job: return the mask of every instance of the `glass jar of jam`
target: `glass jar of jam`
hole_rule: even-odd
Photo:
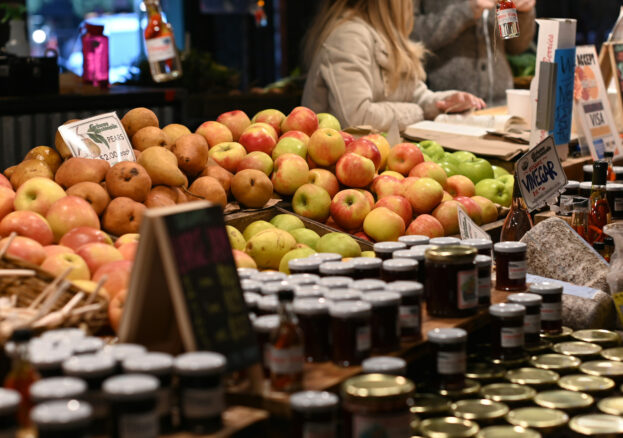
[[[425,254],[426,250],[433,246],[427,245],[423,245],[419,246],[413,247],[409,250],[410,254],[408,258],[418,261],[418,267],[416,279],[421,284],[425,285],[426,277],[426,273]]]
[[[38,438],[86,438],[90,436],[89,431],[89,425],[93,411],[89,403],[83,401],[73,400],[57,400],[43,403],[32,409],[30,416],[33,423],[38,431]]]
[[[606,195],[610,209],[612,219],[623,219],[623,184],[619,183],[608,183],[606,186]]]
[[[352,259],[350,263],[354,263],[355,271],[353,278],[356,280],[367,279],[376,279],[380,280],[381,276],[382,259],[375,257],[358,257]]]
[[[30,348],[30,361],[33,366],[43,378],[63,376],[62,366],[63,362],[72,357],[72,350],[70,346],[66,344],[61,344],[54,347],[47,343],[47,347],[39,346],[39,348]]]
[[[318,258],[324,262],[339,261],[341,261],[343,257],[338,253],[334,253],[324,252],[322,253],[317,253],[313,254],[308,258]]]
[[[296,299],[293,304],[294,311],[298,318],[299,326],[303,333],[305,358],[307,362],[324,362],[330,360],[331,351],[330,348],[330,327],[329,304],[325,299],[309,298],[307,299]]]
[[[312,274],[308,274],[305,273],[301,274],[292,274],[287,277],[286,281],[291,285],[300,286],[313,285],[317,284],[320,279],[319,275]]]
[[[439,328],[431,330],[427,334],[428,340],[433,346],[435,350],[436,360],[436,366],[438,382],[441,389],[453,391],[462,389],[465,385],[466,361],[466,352],[467,332],[459,328]]]
[[[430,239],[429,244],[433,246],[453,246],[460,245],[460,239],[459,239],[455,237],[436,237],[438,238],[434,238]]]
[[[292,394],[290,398],[290,405],[292,412],[292,420],[293,432],[289,435],[294,438],[322,437],[333,438],[337,438],[338,434],[338,414],[339,400],[336,395],[325,391],[303,391]]]
[[[259,272],[251,277],[251,279],[258,282],[262,284],[270,282],[276,282],[286,280],[287,276],[284,272],[269,271],[265,271],[263,272]]]
[[[244,300],[249,312],[249,313],[253,313],[257,312],[257,308],[258,304],[262,297],[262,296],[256,293],[250,292],[244,292],[243,295]]]
[[[413,251],[409,248],[409,249],[395,251],[393,254],[393,259],[407,259],[418,260],[417,253]]]
[[[477,283],[477,270],[475,264],[476,249],[464,246],[445,246],[447,247],[429,248],[426,252],[426,276],[425,291],[428,315],[439,317],[463,317],[475,314],[478,308]]]
[[[72,343],[85,337],[86,337],[85,331],[79,328],[60,328],[44,332],[40,337],[43,340],[51,342],[55,344],[64,343]]]
[[[318,284],[328,289],[340,289],[347,288],[351,286],[353,282],[353,278],[346,276],[331,276],[329,277],[321,278]]]
[[[319,272],[322,277],[352,277],[354,274],[354,265],[350,262],[337,261],[335,262],[324,262],[320,265]]]
[[[478,298],[478,302],[480,306],[489,306],[491,303],[491,291],[492,285],[491,276],[492,260],[490,256],[478,254],[475,259],[478,275],[478,288],[477,292]]]
[[[413,340],[421,339],[422,308],[421,302],[423,291],[423,285],[417,282],[411,281],[398,281],[387,284],[387,290],[393,292],[400,294],[401,298],[399,310],[400,333],[402,339]]]
[[[339,366],[346,367],[360,364],[365,358],[369,356],[371,348],[371,327],[370,323],[372,308],[370,304],[362,301],[348,301],[333,303],[329,309],[331,320],[332,358],[334,363]]]
[[[323,286],[315,284],[317,285],[296,286],[294,290],[296,299],[315,298],[323,298],[325,293],[330,290]]]
[[[399,357],[383,356],[379,356],[366,359],[362,362],[362,373],[371,374],[375,373],[382,374],[400,376],[406,376],[407,370],[407,364],[405,360]]]
[[[398,238],[398,242],[405,243],[408,248],[421,245],[428,245],[430,240],[429,236],[421,235],[405,235]]]
[[[279,323],[279,316],[275,314],[266,315],[255,318],[252,322],[254,330],[255,331],[259,346],[262,353],[262,365],[266,376],[269,375],[269,370],[268,366],[269,362],[270,341],[272,333],[277,330]]]
[[[272,295],[262,296],[257,305],[257,312],[258,316],[269,315],[277,313],[278,304],[277,293]]]
[[[375,353],[385,353],[397,350],[400,346],[400,336],[399,309],[401,297],[398,293],[392,292],[372,292],[363,295],[362,300],[368,303],[372,306],[371,321],[371,333],[372,351]]]
[[[158,379],[152,376],[143,374],[127,374],[112,377],[106,380],[103,385],[104,394],[110,403],[112,414],[112,438],[157,438],[159,434],[159,423],[156,408],[156,396],[159,385]]]
[[[526,260],[527,244],[520,242],[505,241],[494,244],[494,249],[496,268],[496,289],[506,291],[522,291],[526,289],[526,270],[527,272]]]
[[[225,397],[223,385],[223,375],[226,369],[226,359],[222,354],[211,352],[193,352],[180,355],[175,359],[174,368],[179,380],[179,393],[180,415],[183,429],[197,434],[207,434],[217,432],[222,426],[222,413],[225,409]]]
[[[489,308],[489,312],[492,317],[492,356],[494,360],[505,361],[512,361],[523,358],[525,354],[523,350],[524,344],[524,317],[526,309],[522,305],[510,303],[493,304]]]
[[[350,286],[350,288],[358,290],[365,294],[366,293],[371,292],[384,291],[386,286],[385,282],[381,280],[371,279],[366,279],[362,280],[357,280],[353,282]]]
[[[343,405],[346,415],[344,427],[345,431],[344,436],[360,438],[372,436],[382,436],[390,438],[399,437],[408,437],[412,435],[410,425],[412,418],[409,408],[409,403],[416,386],[408,379],[403,377],[380,374],[364,374],[346,380],[342,385],[341,392]]]
[[[492,252],[493,242],[490,240],[484,239],[475,238],[469,239],[461,240],[461,245],[469,246],[476,248],[479,255],[487,256],[491,257]]]
[[[324,294],[324,298],[331,303],[345,302],[354,301],[360,301],[363,295],[362,292],[354,289],[330,289]]]
[[[72,377],[53,377],[40,380],[31,385],[30,390],[30,395],[34,403],[37,404],[55,400],[72,399],[80,399],[84,400],[87,389],[87,385],[84,380]]]
[[[133,356],[146,354],[147,350],[143,345],[128,343],[120,343],[118,344],[108,345],[104,347],[99,354],[102,355],[106,355],[111,357],[115,360],[116,366],[115,374],[119,374],[123,373],[122,364],[124,360]]]
[[[262,283],[259,282],[254,280],[248,279],[245,279],[241,280],[241,287],[244,293],[245,292],[249,292],[254,293],[261,294]]]
[[[543,282],[539,283],[534,283],[530,285],[530,292],[542,296],[541,313],[541,332],[548,334],[557,334],[562,333],[562,299],[563,287],[560,283],[552,282]]]
[[[418,261],[411,259],[394,258],[389,260],[385,260],[383,263],[382,272],[382,278],[385,282],[402,281],[415,281],[417,277]]]
[[[541,310],[542,298],[540,295],[529,293],[519,293],[517,294],[512,294],[508,296],[508,302],[518,304],[524,306],[526,310],[524,318],[524,337],[526,346],[532,346],[540,344],[541,318]]]
[[[8,438],[17,437],[18,425],[17,414],[21,400],[19,392],[10,389],[0,388],[0,436]]]
[[[323,263],[323,259],[319,257],[309,257],[307,258],[293,259],[288,262],[288,267],[291,274],[304,274],[319,275],[319,266]]]
[[[251,277],[259,272],[257,269],[253,268],[237,268],[237,270],[238,276],[240,280],[246,279],[250,279]]]
[[[403,250],[407,248],[407,244],[400,242],[379,242],[374,244],[373,249],[377,257],[383,260],[387,260],[393,258],[393,252],[400,250]]]
[[[73,355],[91,354],[95,354],[104,348],[104,342],[101,338],[92,336],[88,336],[77,341],[72,345]]]

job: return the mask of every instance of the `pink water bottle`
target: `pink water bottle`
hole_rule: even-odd
[[[109,41],[107,36],[103,35],[104,26],[85,23],[84,29],[85,31],[82,36],[83,68],[83,81],[94,86],[105,88],[109,83]]]

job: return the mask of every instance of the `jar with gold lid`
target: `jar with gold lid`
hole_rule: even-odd
[[[454,416],[468,420],[475,421],[481,426],[495,424],[499,422],[509,412],[509,408],[505,403],[497,402],[487,399],[468,399],[458,401],[452,404],[451,409]]]
[[[576,331],[571,335],[573,339],[580,341],[598,344],[604,348],[609,348],[618,346],[621,340],[619,335],[615,332],[609,330],[597,329],[588,329],[586,330],[582,330]]]
[[[579,374],[572,374],[574,375],[562,376],[558,382],[560,388],[572,391],[578,391],[597,396],[601,396],[611,391],[615,386],[615,382],[611,379],[607,377]]]
[[[480,391],[481,387],[480,383],[474,380],[469,379],[465,379],[465,382],[463,388],[457,389],[451,389],[443,388],[438,391],[439,394],[452,400],[470,399],[477,397]]]
[[[556,409],[550,409],[539,407],[526,407],[514,409],[506,415],[506,419],[510,424],[526,428],[531,428],[537,430],[542,433],[549,434],[560,428],[564,427],[569,422],[569,416],[563,411]]]
[[[507,380],[513,383],[524,385],[528,385],[537,388],[541,388],[555,385],[559,378],[559,374],[553,371],[528,367],[524,367],[508,371],[506,375]]]
[[[538,393],[534,399],[534,403],[543,408],[564,410],[566,412],[577,412],[591,407],[594,402],[594,398],[588,394],[582,392],[565,390],[551,390]]]
[[[554,371],[561,374],[568,374],[572,372],[576,372],[581,363],[580,359],[574,356],[559,354],[545,354],[537,356],[533,356],[530,360],[531,365],[536,368]]]
[[[483,429],[478,433],[477,438],[541,438],[541,434],[534,430],[520,427],[520,426],[507,426],[490,426]]]
[[[608,377],[616,381],[623,381],[623,362],[603,360],[587,361],[580,365],[580,371],[586,374],[597,376]]]
[[[552,349],[555,353],[578,357],[581,360],[585,360],[596,357],[602,351],[602,347],[594,343],[590,343],[578,341],[571,341],[567,342],[563,342],[555,344]]]
[[[537,393],[532,387],[511,383],[495,383],[484,386],[481,390],[481,393],[483,397],[491,400],[504,403],[510,406],[515,406],[524,405],[531,401]]]
[[[609,348],[601,352],[601,356],[608,360],[617,361],[623,361],[623,347],[616,347],[612,348]]]
[[[597,405],[598,409],[602,412],[606,414],[614,415],[623,416],[623,398],[621,395],[616,397],[611,397],[605,398],[599,401]]]
[[[504,380],[506,370],[503,366],[489,363],[487,362],[468,362],[466,370],[466,377],[470,379],[478,381],[482,383],[490,383]]]
[[[571,340],[571,336],[574,331],[570,328],[562,325],[562,331],[559,333],[551,333],[541,332],[541,340],[550,341],[548,342],[556,343],[565,342]]]
[[[466,438],[475,437],[479,431],[479,427],[478,424],[472,421],[455,417],[440,417],[423,420],[420,425],[420,430],[425,437],[446,438]]]
[[[359,438],[370,436],[374,433],[390,438],[399,437],[407,437],[411,435],[410,424],[412,420],[412,415],[409,409],[409,403],[415,389],[413,382],[403,377],[380,374],[365,374],[348,379],[342,384],[341,393],[344,409],[347,415],[347,420],[344,425],[345,431],[344,436]]]
[[[623,432],[623,417],[605,414],[588,414],[574,417],[569,423],[569,428],[578,434],[585,436],[594,436],[603,438],[610,437],[620,437]]]
[[[424,419],[433,417],[444,416],[450,413],[451,403],[449,399],[436,394],[422,393],[418,393],[413,396],[410,409],[411,413],[417,415],[419,418]]]

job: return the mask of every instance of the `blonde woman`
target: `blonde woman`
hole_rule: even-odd
[[[388,130],[396,119],[400,130],[423,119],[432,119],[441,112],[462,112],[473,108],[480,109],[485,106],[482,100],[468,93],[452,91],[434,93],[424,83],[425,76],[422,61],[425,52],[423,46],[409,41],[414,19],[413,0],[324,0],[307,35],[304,56],[308,71],[302,103],[317,112],[330,112],[338,118],[343,126],[370,125],[377,129]]]

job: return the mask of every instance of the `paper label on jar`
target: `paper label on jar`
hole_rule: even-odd
[[[541,321],[560,321],[562,318],[562,302],[551,303],[547,303],[543,302],[541,306]]]
[[[400,306],[399,310],[400,314],[400,326],[407,328],[416,328],[420,326],[420,306]]]
[[[147,54],[149,62],[156,62],[165,61],[174,58],[176,55],[174,41],[171,36],[162,36],[164,37],[153,38],[145,41]]]
[[[155,411],[141,414],[122,414],[119,419],[119,438],[151,438],[159,436],[158,418]]]
[[[157,393],[157,399],[156,412],[161,416],[165,415],[170,414],[171,410],[172,402],[172,392],[171,388],[160,388]]]
[[[475,307],[478,305],[477,285],[477,272],[475,268],[471,270],[457,272],[457,277],[458,309],[467,309]]]
[[[337,426],[335,422],[313,422],[304,422],[302,428],[302,438],[337,438]]]
[[[539,314],[530,315],[526,314],[524,317],[524,333],[534,334],[535,333],[540,333],[541,327],[541,315]]]
[[[271,345],[270,354],[269,368],[273,374],[292,374],[301,373],[303,370],[303,365],[305,360],[302,346],[298,346],[285,349],[279,349],[272,346]]]
[[[357,352],[361,353],[362,352],[369,351],[371,347],[371,329],[369,325],[365,325],[357,328],[356,337],[356,344]]]
[[[523,326],[519,327],[505,327],[501,328],[501,344],[502,348],[511,348],[522,347],[524,344],[524,333]]]
[[[478,278],[478,298],[485,297],[489,297],[491,294],[491,289],[492,285],[491,280],[491,276],[486,276],[488,277]]]
[[[385,438],[404,438],[412,435],[412,431],[410,425],[411,417],[408,411],[406,413],[378,415],[353,415],[352,432],[352,438],[359,438],[382,437]]]
[[[464,374],[466,371],[466,355],[465,351],[455,352],[447,352],[439,351],[437,355],[437,370],[438,374],[445,375]]]
[[[621,198],[616,198],[614,201],[614,211],[617,212],[623,212],[623,197]]]
[[[183,389],[181,396],[181,406],[183,415],[188,418],[195,419],[202,419],[211,418],[217,416],[225,410],[224,391],[222,385],[216,388],[210,389]]]
[[[521,261],[510,261],[508,265],[508,278],[512,280],[518,280],[525,279],[527,270],[526,267],[526,261],[525,260]]]

